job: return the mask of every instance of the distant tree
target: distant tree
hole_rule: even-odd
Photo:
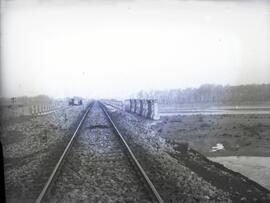
[[[195,103],[214,103],[218,104],[239,103],[262,102],[270,102],[270,84],[253,85],[255,84],[247,85],[232,86],[226,85],[227,86],[209,84],[205,84],[197,88],[176,89],[159,91],[160,90],[154,91],[148,91],[150,92],[141,91],[137,94],[137,98],[153,99],[157,99],[159,103],[164,104],[172,104]]]

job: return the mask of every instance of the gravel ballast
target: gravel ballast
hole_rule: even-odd
[[[88,114],[84,123],[76,139],[61,168],[56,180],[51,189],[50,194],[45,198],[49,202],[77,202],[81,201],[92,202],[152,202],[149,194],[144,184],[138,175],[136,170],[130,161],[118,137],[114,132],[101,108],[100,108],[96,102]]]
[[[120,130],[124,135],[127,141],[131,146],[137,157],[166,202],[228,202],[237,202],[244,201],[257,202],[255,201],[265,202],[269,201],[270,195],[269,191],[245,177],[226,168],[219,164],[210,161],[202,155],[189,147],[186,143],[181,144],[171,143],[157,135],[162,121],[156,121],[147,120],[139,116],[122,111],[110,109],[110,113]]]
[[[22,117],[7,121],[2,124],[2,139],[4,159],[5,180],[6,190],[6,196],[7,202],[34,202],[48,178],[56,163],[64,149],[64,148],[79,120],[83,114],[86,106],[75,106],[61,109],[47,115],[32,117]]]

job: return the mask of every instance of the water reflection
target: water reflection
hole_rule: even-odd
[[[229,106],[209,107],[204,108],[202,107],[182,107],[184,108],[178,107],[168,107],[161,106],[160,109],[160,115],[163,116],[184,115],[200,115],[198,114],[205,115],[213,115],[234,114],[270,114],[270,107],[260,106]]]

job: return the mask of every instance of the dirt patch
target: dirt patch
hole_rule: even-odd
[[[87,128],[91,129],[95,129],[99,128],[100,129],[105,129],[110,127],[107,125],[98,124],[96,125],[92,125]]]

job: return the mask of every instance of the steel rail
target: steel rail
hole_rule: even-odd
[[[72,136],[69,142],[60,158],[55,167],[48,180],[45,185],[43,189],[36,200],[36,203],[41,203],[44,198],[54,179],[66,156],[70,150],[71,147],[78,132],[88,113],[92,107],[94,102],[92,102],[88,108],[88,109],[84,114],[78,126]]]
[[[112,104],[106,102],[102,102],[106,105],[108,105],[116,109],[121,110],[122,110],[121,107],[116,106]]]
[[[159,203],[164,203],[164,202],[160,195],[153,184],[143,168],[128,145],[124,138],[114,123],[107,111],[105,105],[100,102],[99,103],[103,111],[109,120],[113,127],[116,132],[116,133],[120,138],[120,139],[125,147],[129,153],[129,154],[134,162],[136,166],[140,172],[146,182],[154,196]]]

